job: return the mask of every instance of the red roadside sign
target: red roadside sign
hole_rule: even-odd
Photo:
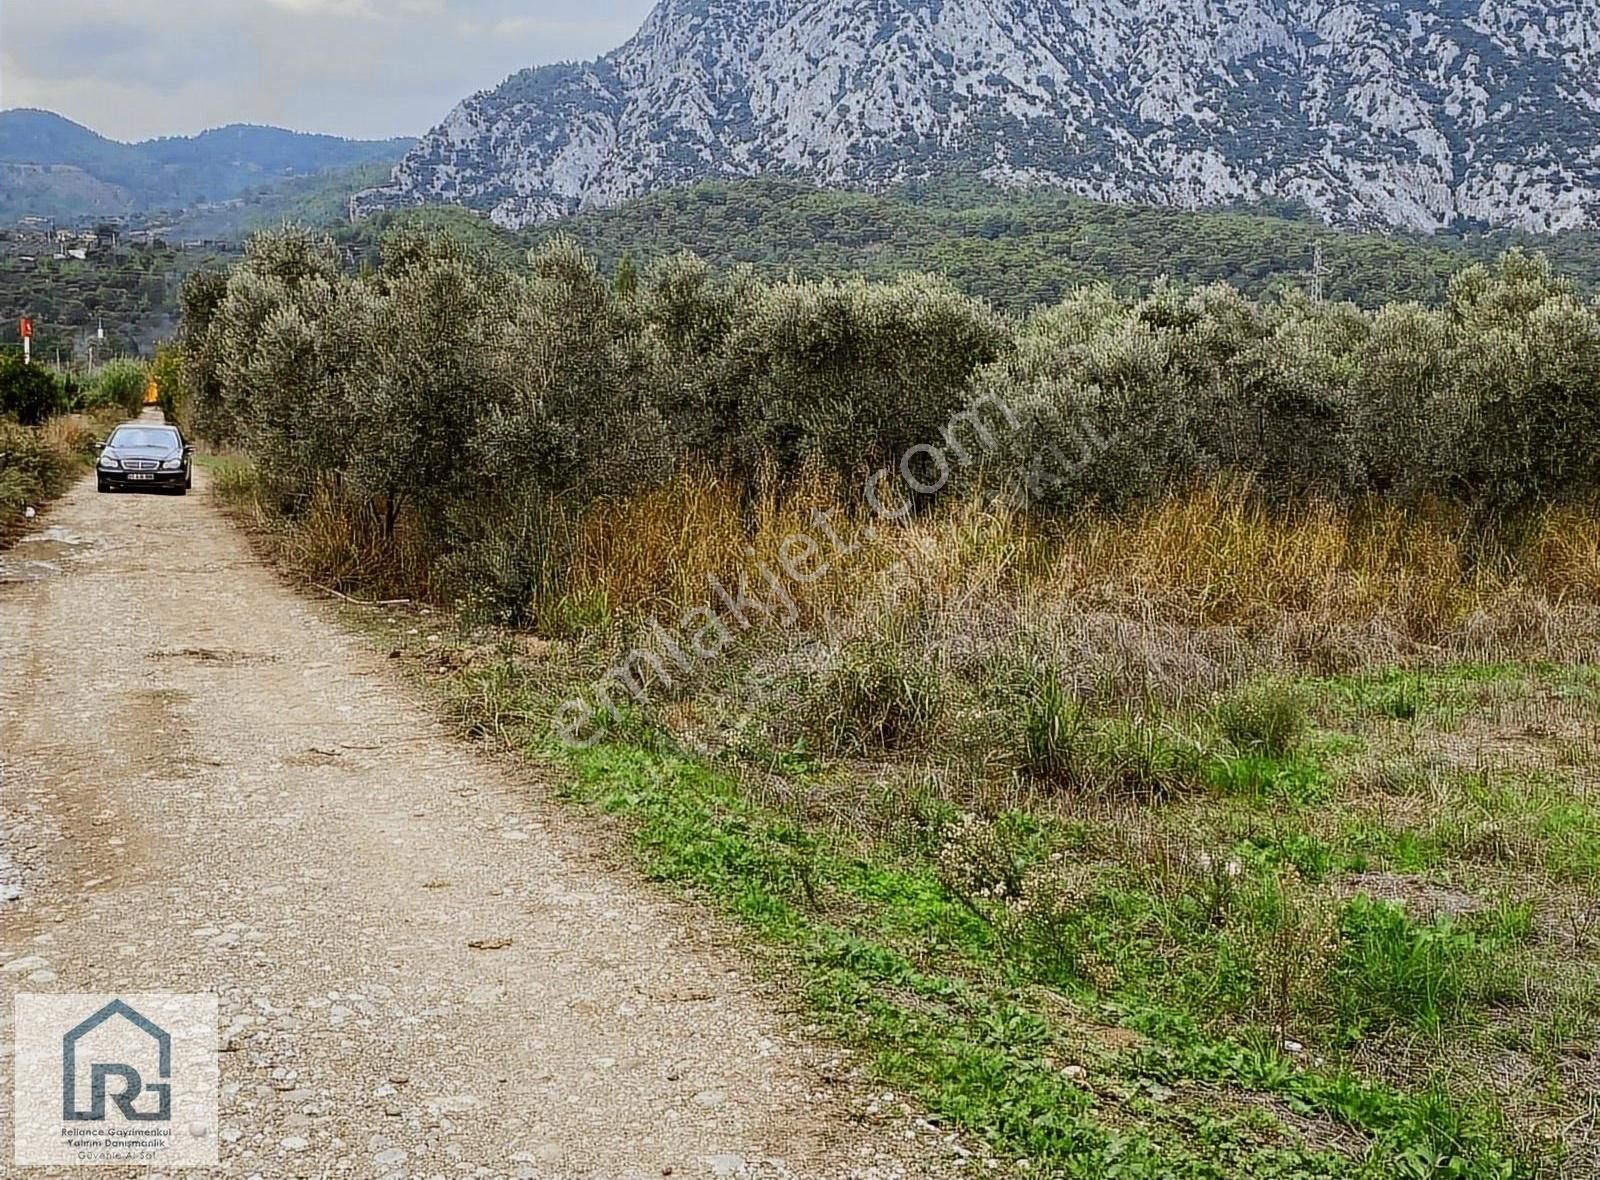
[[[29,317],[23,317],[20,322],[20,337],[23,339],[29,339],[33,337],[34,333],[34,327],[33,320]]]

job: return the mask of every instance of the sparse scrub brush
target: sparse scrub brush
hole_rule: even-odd
[[[937,670],[911,657],[900,645],[886,640],[875,640],[846,650],[836,664],[815,684],[809,704],[810,726],[827,749],[842,754],[864,754],[901,751],[919,746],[929,739],[943,712],[944,694]]]
[[[1306,731],[1308,724],[1306,703],[1302,694],[1291,685],[1276,683],[1264,683],[1248,687],[1224,699],[1217,708],[1217,724],[1221,735],[1240,752],[1275,758],[1291,753]]]

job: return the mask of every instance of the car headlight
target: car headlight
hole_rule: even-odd
[[[182,468],[183,464],[182,458],[167,459],[161,463],[162,470],[178,470]]]
[[[120,469],[121,465],[120,461],[117,457],[110,455],[101,455],[99,462],[99,466],[107,469]]]

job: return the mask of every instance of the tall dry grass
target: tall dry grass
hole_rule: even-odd
[[[1291,613],[1336,620],[1383,620],[1399,632],[1422,639],[1452,624],[1497,586],[1497,580],[1475,571],[1467,555],[1465,526],[1444,515],[1422,515],[1380,504],[1351,509],[1319,502],[1291,512],[1272,512],[1246,484],[1224,482],[1154,504],[1127,519],[1088,518],[1075,523],[1063,533],[1047,585],[1050,596],[1115,605],[1135,601],[1150,604],[1161,617],[1194,625],[1259,627]]]
[[[1339,642],[1358,635],[1382,636],[1388,645],[1437,645],[1530,627],[1530,620],[1569,607],[1600,609],[1600,511],[1567,506],[1544,511],[1518,549],[1494,563],[1475,560],[1469,520],[1446,506],[1420,511],[1375,503],[1352,506],[1316,503],[1275,511],[1245,482],[1227,479],[1120,516],[1092,515],[1052,522],[972,497],[896,527],[854,516],[820,472],[782,489],[769,479],[748,499],[732,481],[702,472],[685,474],[646,495],[597,506],[578,525],[569,567],[570,590],[603,596],[618,615],[668,614],[707,603],[709,577],[733,578],[759,560],[772,565],[784,537],[800,532],[819,535],[812,514],[827,511],[835,531],[860,551],[798,597],[806,620],[847,617],[892,575],[897,606],[946,619],[1006,611],[1043,616],[1065,610],[1191,629],[1219,629],[1247,635],[1282,631],[1286,625]]]
[[[107,432],[109,421],[106,415],[69,414],[51,418],[38,428],[40,443],[63,457],[84,457],[89,455],[94,442]]]
[[[565,590],[576,595],[602,595],[618,612],[629,615],[670,615],[707,603],[713,577],[730,587],[759,562],[778,569],[779,547],[787,537],[803,534],[821,538],[814,514],[825,511],[842,539],[867,546],[859,556],[866,568],[883,556],[863,537],[861,523],[851,521],[843,508],[833,476],[815,465],[781,487],[773,468],[764,469],[747,495],[739,481],[705,469],[687,471],[657,488],[636,496],[597,503],[577,523],[568,560]],[[843,602],[849,593],[834,579],[824,579],[798,603],[811,617]]]
[[[1069,649],[1142,648],[1141,663],[1181,668],[1222,660],[1218,653],[1241,640],[1276,645],[1285,661],[1334,666],[1436,646],[1479,655],[1521,640],[1554,652],[1600,614],[1600,511],[1556,506],[1538,516],[1518,549],[1496,562],[1476,562],[1468,519],[1445,507],[1412,512],[1392,505],[1311,503],[1289,511],[1272,509],[1247,482],[1224,480],[1125,514],[1046,519],[974,495],[898,525],[876,521],[845,501],[832,475],[815,467],[784,483],[768,470],[751,488],[709,470],[688,471],[644,494],[596,503],[574,521],[557,564],[563,572],[556,596],[603,603],[608,622],[668,619],[714,602],[710,578],[732,587],[759,563],[779,570],[782,543],[798,534],[826,540],[816,514],[852,552],[812,586],[790,585],[803,626],[837,638],[901,627],[907,618],[930,644],[1001,648],[1022,632],[1070,634]],[[386,535],[378,505],[356,501],[324,481],[292,522],[261,513],[285,560],[312,581],[342,591],[425,598],[440,592],[425,539],[403,513],[394,536]]]
[[[332,478],[318,480],[306,501],[290,516],[265,502],[253,465],[244,459],[226,458],[214,466],[212,480],[217,493],[227,507],[242,518],[287,569],[320,588],[346,594],[427,601],[435,598],[432,554],[415,522],[403,513],[392,533],[386,529],[383,507],[377,502],[352,495]]]

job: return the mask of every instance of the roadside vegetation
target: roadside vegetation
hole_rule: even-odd
[[[85,384],[74,378],[58,376],[45,365],[24,365],[18,355],[0,355],[0,547],[16,538],[27,525],[29,509],[36,513],[88,468],[93,459],[95,443],[115,421],[137,413],[142,403],[146,383],[144,367],[128,362],[105,366],[93,381]]]
[[[288,567],[340,595],[414,603],[361,612],[473,734],[560,768],[572,801],[625,833],[646,871],[749,929],[788,972],[815,1022],[901,1101],[959,1132],[1022,1175],[1102,1177],[1502,1177],[1592,1174],[1600,1165],[1600,806],[1594,795],[1600,703],[1600,313],[1538,257],[1515,252],[1456,274],[1444,305],[1377,308],[1159,285],[1135,299],[1093,285],[1018,321],[936,279],[775,281],[678,257],[609,278],[569,239],[510,266],[445,235],[402,230],[385,240],[381,267],[351,275],[329,242],[292,230],[258,238],[231,275],[197,275],[186,288],[180,393],[199,427],[245,454],[213,477]]]

